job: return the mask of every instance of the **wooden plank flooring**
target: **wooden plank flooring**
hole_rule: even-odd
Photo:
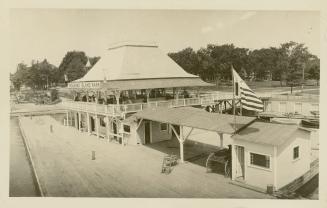
[[[190,163],[180,164],[173,169],[172,173],[168,175],[160,173],[164,153],[145,146],[123,146],[108,142],[78,131],[72,127],[63,126],[50,116],[30,117],[20,117],[22,126],[29,141],[33,158],[42,188],[45,192],[46,196],[69,197],[139,197],[152,198],[157,197],[182,198],[188,198],[192,197],[201,198],[271,198],[271,196],[229,184],[229,179],[217,174],[208,174],[204,167]],[[92,151],[96,151],[96,159],[92,161],[91,157]],[[53,125],[53,133],[50,132],[50,125]]]

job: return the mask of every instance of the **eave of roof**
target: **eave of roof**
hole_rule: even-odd
[[[212,84],[207,83],[203,81],[199,78],[164,78],[160,79],[147,79],[127,80],[123,80],[109,81],[103,84],[102,88],[110,89],[125,90],[146,89],[168,88],[185,87],[197,87],[212,86]]]
[[[181,108],[164,108],[146,109],[135,114],[132,116],[138,119],[144,119],[151,120],[159,122],[172,124],[175,125],[179,125],[201,129],[210,131],[214,131],[220,133],[233,134],[234,132],[239,130],[255,120],[256,118],[254,117],[236,116],[236,127],[234,130],[234,116],[232,115],[214,113],[210,113],[203,110],[191,107],[183,107]]]

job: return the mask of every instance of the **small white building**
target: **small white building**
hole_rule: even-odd
[[[232,137],[233,141],[232,158],[232,179],[244,182],[244,183],[264,189],[272,185],[276,191],[277,190],[290,183],[310,170],[311,156],[311,143],[310,138],[311,134],[310,130],[293,125],[278,124],[256,121],[234,135]]]

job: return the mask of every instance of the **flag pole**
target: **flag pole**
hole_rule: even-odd
[[[236,112],[235,105],[235,87],[234,78],[233,67],[231,64],[232,79],[233,91],[232,106],[233,110],[234,122],[234,132],[236,129],[236,119],[235,110]]]

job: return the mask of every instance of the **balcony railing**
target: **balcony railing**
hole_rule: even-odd
[[[199,105],[211,105],[217,103],[218,100],[225,100],[232,99],[233,97],[231,92],[219,92],[217,93],[209,93],[200,95],[200,97],[189,98],[168,100],[152,101],[145,103],[121,104],[119,105],[115,104],[111,104],[107,105],[88,102],[67,101],[63,101],[62,104],[67,109],[98,114],[114,116],[123,116],[127,113],[131,113],[141,111],[148,108],[165,107],[169,108],[176,107],[190,106]],[[278,97],[277,93],[256,93],[258,97]]]
[[[230,96],[223,95],[223,96],[216,94],[209,94],[203,95],[197,98],[193,98],[177,99],[162,101],[153,101],[146,103],[122,104],[119,105],[115,104],[111,104],[107,105],[88,102],[68,101],[63,101],[62,104],[67,109],[104,115],[117,116],[122,116],[127,113],[131,113],[141,111],[148,108],[165,107],[169,108],[176,107],[190,106],[199,105],[211,105],[216,103],[220,99],[230,99],[232,98],[231,94]]]

